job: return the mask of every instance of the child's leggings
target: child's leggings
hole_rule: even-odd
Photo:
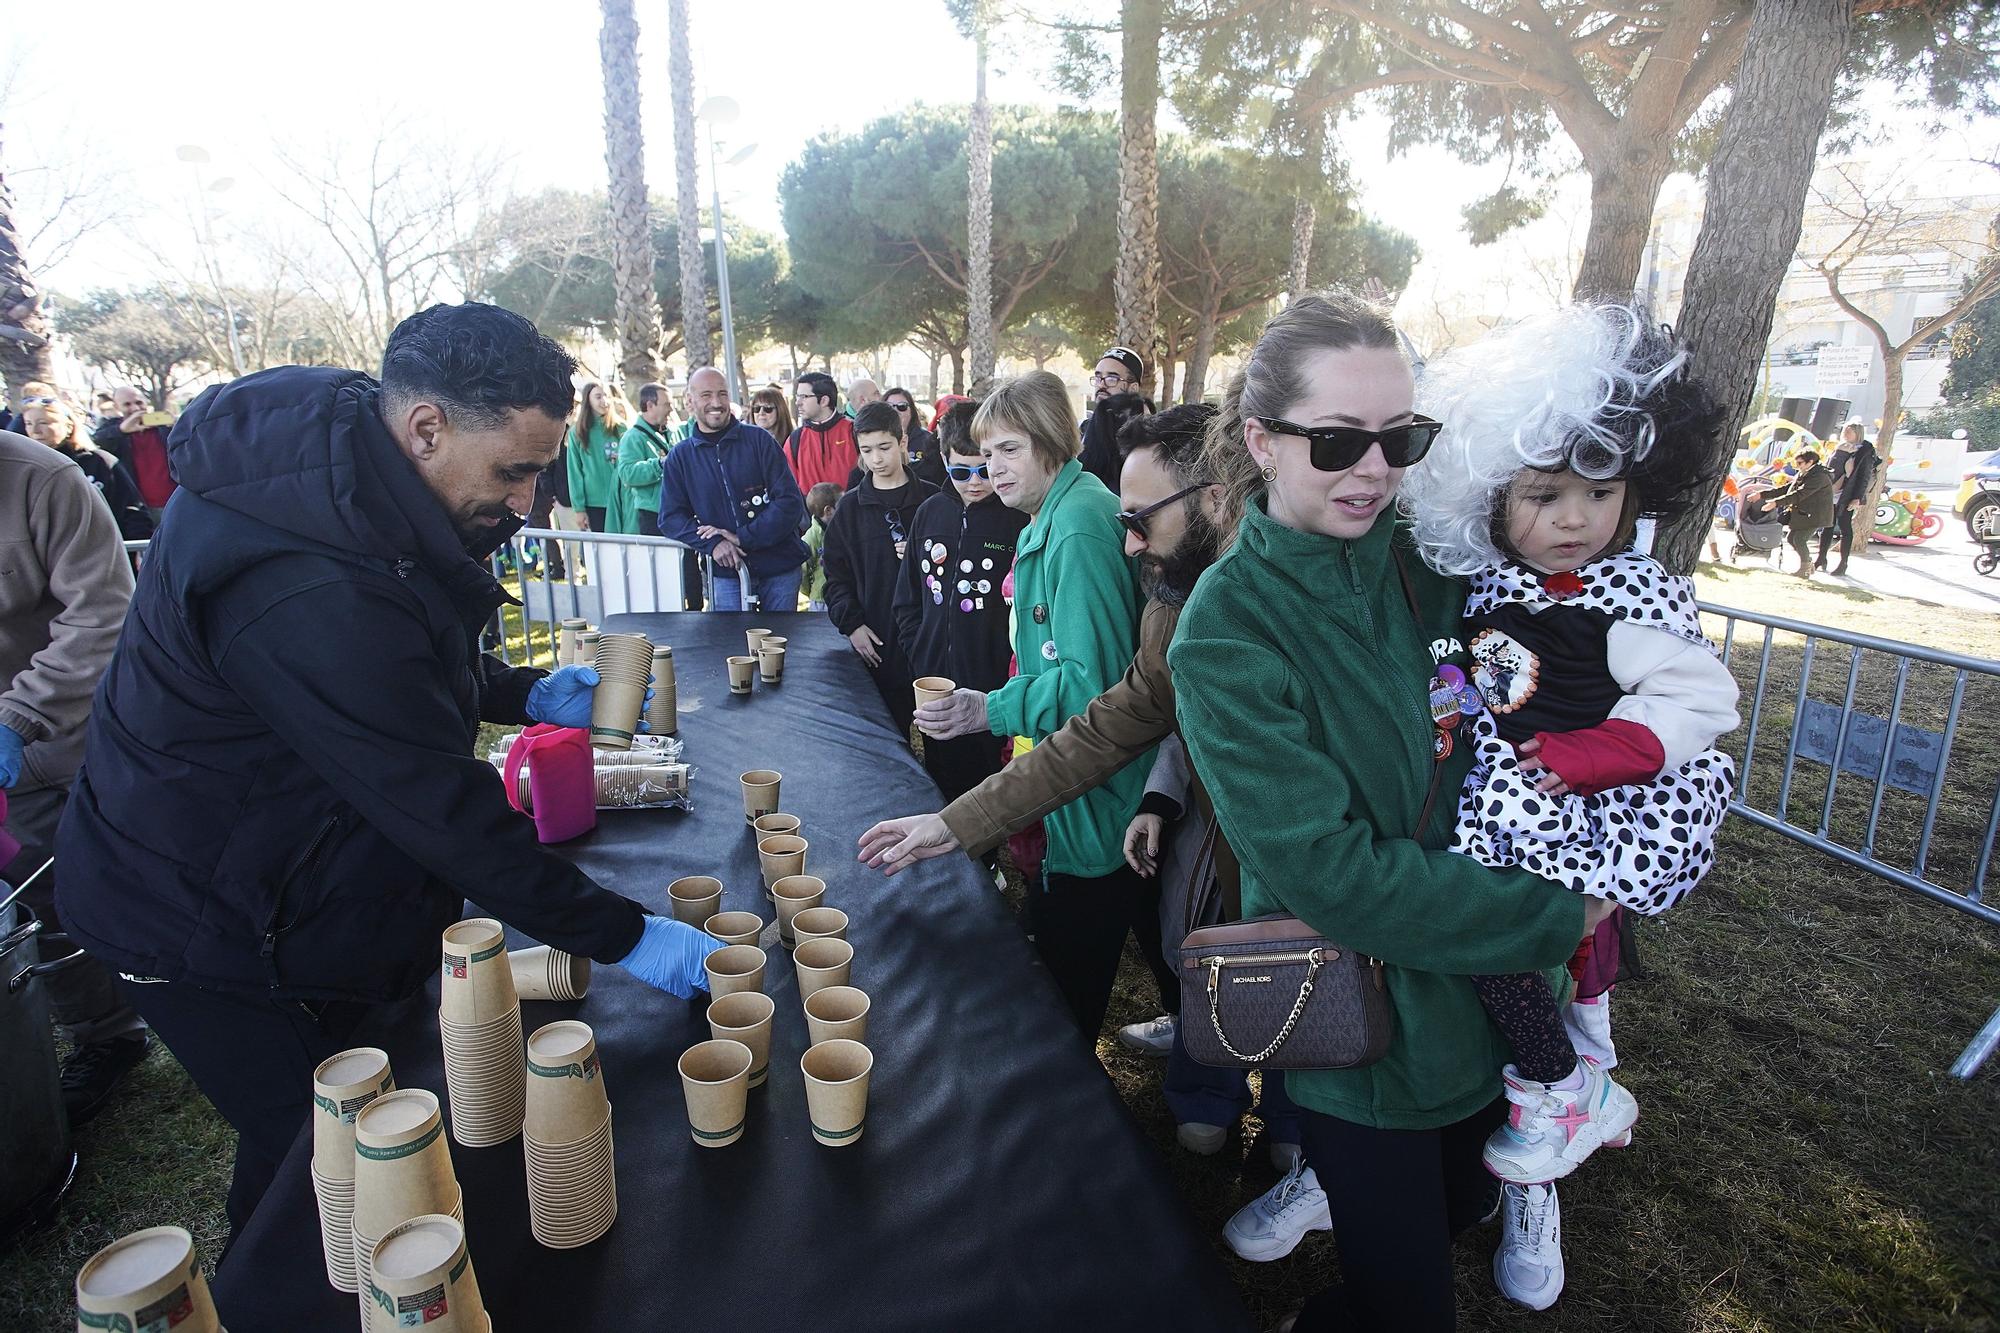
[[[1543,1083],[1554,1083],[1570,1076],[1579,1062],[1547,978],[1537,971],[1523,974],[1474,976],[1470,979],[1490,1019],[1514,1048],[1514,1066],[1521,1077]]]

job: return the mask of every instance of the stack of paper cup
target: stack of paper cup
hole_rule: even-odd
[[[516,993],[520,999],[569,1001],[582,998],[587,994],[591,979],[592,961],[586,957],[578,957],[547,946],[535,946],[521,950],[508,952],[508,961]]]
[[[364,1328],[389,1328],[389,1324],[371,1321],[372,1260],[377,1246],[399,1223],[430,1214],[445,1214],[462,1221],[462,1193],[457,1182],[436,1095],[423,1089],[402,1089],[379,1098],[361,1111],[355,1122],[355,1191],[354,1244]]]
[[[644,713],[651,734],[661,736],[675,736],[678,730],[677,709],[677,686],[671,646],[657,645],[652,649],[653,700]]]
[[[387,1054],[378,1048],[358,1048],[338,1053],[320,1064],[313,1074],[313,1150],[311,1172],[318,1205],[328,1280],[338,1290],[357,1293],[359,1289],[353,1245],[355,1151],[354,1122],[361,1109],[395,1088]]]
[[[596,665],[600,680],[592,695],[591,745],[616,750],[629,750],[644,704],[652,660],[652,643],[643,635],[603,634],[597,644]]]
[[[578,663],[578,638],[588,627],[587,619],[579,618],[565,618],[560,624],[557,659],[559,665],[568,665]]]
[[[468,1148],[490,1146],[510,1140],[522,1125],[525,1089],[522,1056],[522,1023],[511,963],[506,950],[502,924],[491,918],[473,918],[448,927],[443,936],[444,961],[440,989],[440,1027],[454,1139]]]
[[[577,1248],[598,1239],[609,1229],[617,1214],[611,1115],[592,1029],[581,1022],[563,1021],[537,1029],[528,1039],[528,1091],[524,1145],[532,1233],[538,1242],[552,1248]]]
[[[633,808],[670,805],[687,799],[689,784],[689,766],[681,764],[654,763],[650,764],[621,764],[599,768],[593,772],[597,807]]]
[[[75,1283],[78,1333],[96,1329],[165,1330],[171,1327],[175,1333],[218,1333],[221,1328],[190,1233],[181,1227],[163,1226],[136,1231],[99,1250],[79,1269]]]
[[[486,1333],[491,1328],[467,1249],[462,1221],[444,1214],[426,1214],[399,1224],[378,1242],[371,1257],[372,1281],[372,1326],[381,1329],[423,1328],[428,1333]]]

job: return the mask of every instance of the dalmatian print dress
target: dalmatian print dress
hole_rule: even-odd
[[[1478,712],[1471,720],[1475,759],[1461,796],[1452,848],[1489,865],[1522,867],[1579,893],[1602,897],[1649,916],[1673,906],[1702,879],[1714,862],[1714,841],[1733,793],[1733,760],[1712,748],[1648,783],[1618,787],[1590,796],[1540,793],[1494,722],[1495,711],[1512,712],[1539,690],[1564,688],[1562,682],[1541,678],[1537,654],[1510,635],[1485,631],[1471,644]],[[1510,564],[1474,575],[1465,609],[1468,617],[1518,604],[1581,607],[1680,637],[1715,652],[1700,628],[1691,580],[1670,575],[1650,558],[1628,552],[1600,559],[1571,574],[1547,577]]]

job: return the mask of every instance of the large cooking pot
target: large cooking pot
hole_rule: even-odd
[[[0,1143],[7,1147],[0,1155],[0,1249],[9,1244],[19,1231],[43,1218],[58,1204],[74,1179],[78,1159],[72,1150],[46,996],[38,978],[71,963],[80,953],[45,962],[40,960],[39,935],[43,924],[24,902],[0,908]],[[0,901],[12,891],[0,882]]]

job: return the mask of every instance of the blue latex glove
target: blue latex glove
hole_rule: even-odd
[[[684,999],[691,998],[695,991],[708,991],[704,961],[708,954],[724,946],[721,941],[678,920],[649,915],[644,918],[642,934],[635,949],[616,963],[649,984]]]
[[[24,743],[20,735],[11,728],[0,724],[0,788],[12,788],[19,779],[21,773]]]
[[[588,729],[591,724],[593,690],[601,680],[595,668],[588,665],[570,665],[561,667],[536,682],[531,688],[526,700],[526,713],[532,721],[567,727]],[[645,706],[649,706],[653,698],[649,675],[649,687],[645,696]],[[650,729],[642,717],[638,725],[641,733]]]

